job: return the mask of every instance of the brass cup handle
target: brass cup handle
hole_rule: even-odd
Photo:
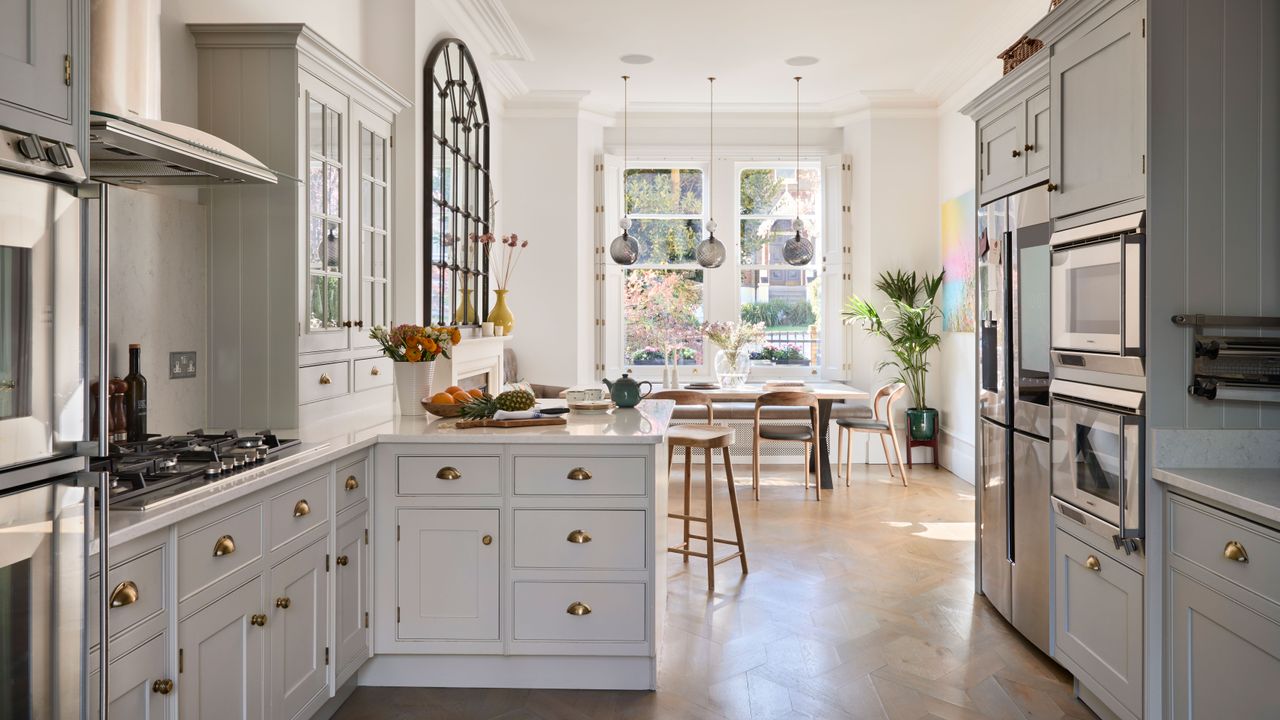
[[[267,618],[265,614],[253,614],[250,619],[250,624],[254,626],[260,627],[264,627],[266,623]]]
[[[578,481],[590,480],[592,477],[591,473],[582,467],[574,467],[567,475],[567,479]]]
[[[371,368],[370,375],[375,376],[379,376],[380,374],[380,369],[375,366]]]
[[[359,482],[357,478],[353,475],[345,479],[344,487],[346,491],[352,491],[356,490],[359,486]]]
[[[573,602],[568,607],[566,611],[568,614],[576,616],[584,616],[590,614],[592,610],[589,605],[581,602]]]
[[[1224,548],[1223,555],[1226,559],[1240,563],[1249,563],[1249,558],[1247,552],[1242,544],[1234,540],[1227,542]]]
[[[170,694],[174,687],[174,682],[170,679],[157,679],[152,685],[152,692],[157,694],[166,695]]]
[[[576,544],[583,544],[591,542],[592,538],[586,531],[580,530],[574,530],[568,534],[567,539],[568,542]]]
[[[346,555],[338,555],[335,560],[336,565],[341,566],[347,566],[349,562],[349,557]]]
[[[236,548],[233,537],[229,535],[222,535],[215,543],[213,550],[213,557],[220,557],[234,553]]]
[[[1058,185],[1051,182],[1046,185],[1047,192],[1054,192],[1058,190]]]
[[[275,607],[281,609],[288,609],[291,605],[291,601],[289,597],[280,597],[275,600]]]
[[[110,607],[113,608],[121,607],[133,604],[139,599],[139,591],[137,586],[132,580],[127,580],[118,584],[113,590],[110,597]]]
[[[493,538],[491,534],[485,534],[481,539],[482,544],[486,546],[491,545]]]
[[[326,373],[322,373],[319,379],[319,385],[328,385],[332,384],[332,380],[330,376]]]
[[[1020,157],[1022,153],[1021,151],[1017,149],[1013,149],[1011,152],[1011,157],[1015,158]]]
[[[1100,562],[1097,557],[1093,555],[1089,555],[1086,559],[1085,566],[1088,569],[1099,573],[1101,568]]]
[[[449,466],[441,467],[436,474],[436,479],[447,480],[456,480],[461,479],[462,475],[455,467]]]
[[[310,514],[311,510],[310,506],[307,500],[305,498],[299,500],[295,505],[293,511],[293,518],[299,518]]]

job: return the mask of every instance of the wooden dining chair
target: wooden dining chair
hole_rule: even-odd
[[[811,392],[779,391],[761,394],[755,401],[752,454],[753,464],[753,487],[755,500],[760,501],[760,444],[762,440],[801,442],[804,448],[805,478],[806,496],[813,465],[810,450],[819,440],[818,418],[819,414],[817,397]],[[771,423],[762,423],[761,414],[763,409],[772,407],[809,407],[810,423],[806,425]],[[817,500],[821,500],[821,479],[816,479],[815,486]]]
[[[906,391],[906,385],[900,382],[883,385],[874,393],[871,404],[873,418],[841,418],[836,420],[838,436],[838,448],[842,448],[844,454],[843,461],[846,486],[850,484],[851,449],[854,432],[870,433],[879,435],[889,468],[890,476],[894,477],[893,466],[895,458],[898,465],[903,485],[907,487],[907,477],[897,436],[892,407]],[[891,440],[894,452],[891,459],[886,436]],[[837,456],[837,464],[841,461],[839,450]]]
[[[667,390],[649,394],[648,399],[674,400],[677,406],[690,407],[705,406],[707,424],[693,423],[669,426],[667,433],[669,475],[676,446],[684,448],[683,501],[683,513],[668,512],[668,518],[681,520],[683,525],[683,543],[668,547],[668,551],[682,555],[684,563],[688,564],[690,556],[705,559],[707,563],[708,592],[713,592],[715,585],[715,566],[734,558],[739,558],[742,574],[748,573],[748,567],[729,449],[734,441],[734,431],[731,427],[714,424],[714,409],[709,395],[700,392],[680,390]],[[721,450],[736,539],[719,538],[715,536],[712,472],[712,456],[715,449]],[[692,453],[693,449],[702,449],[705,468],[705,516],[694,516],[691,511]],[[717,558],[714,551],[716,542],[736,547],[736,552]],[[690,522],[702,522],[705,527],[705,535],[691,533]],[[703,540],[706,545],[705,552],[694,551],[690,546],[691,540]]]

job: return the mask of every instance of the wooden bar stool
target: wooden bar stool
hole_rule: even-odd
[[[715,584],[715,566],[735,558],[739,558],[742,574],[749,573],[740,519],[729,449],[734,441],[734,430],[730,427],[713,424],[713,406],[707,394],[690,391],[671,390],[653,393],[648,398],[673,400],[680,406],[704,406],[706,410],[707,424],[687,424],[671,426],[667,432],[669,474],[676,446],[684,448],[683,513],[668,513],[669,518],[681,520],[683,524],[683,543],[668,547],[668,551],[683,555],[683,562],[688,563],[689,557],[703,558],[707,561],[708,592],[713,592]],[[715,449],[721,450],[723,460],[736,539],[719,538],[715,536],[712,470],[712,456]],[[691,515],[692,455],[694,449],[702,449],[704,453],[705,477],[705,517]],[[735,546],[737,551],[719,558],[715,558],[715,542]],[[690,522],[700,522],[705,524],[705,536],[691,533]],[[691,540],[703,540],[706,544],[705,552],[694,551],[690,546]]]

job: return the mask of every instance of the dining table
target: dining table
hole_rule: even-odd
[[[828,436],[833,404],[837,402],[864,402],[871,398],[867,391],[839,382],[811,382],[799,387],[767,387],[761,383],[749,383],[735,387],[720,387],[714,388],[686,387],[708,395],[714,402],[754,402],[763,394],[776,391],[796,391],[813,393],[818,400],[819,418],[819,442],[815,445],[810,458],[811,468],[817,471],[823,489],[833,489],[833,483]]]

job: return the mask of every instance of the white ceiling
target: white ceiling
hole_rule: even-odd
[[[928,105],[946,98],[1039,18],[1049,8],[1046,0],[587,0],[458,0],[454,7],[479,32],[508,95],[571,97],[586,92],[582,106],[610,114],[622,108],[622,74],[631,74],[630,93],[633,111],[680,111],[706,107],[708,75],[716,75],[716,105],[724,111],[781,111],[794,104],[795,74],[804,76],[801,99],[806,110],[841,112],[874,104]],[[656,61],[640,66],[622,64],[618,58],[629,53],[652,55]],[[819,64],[796,69],[783,61],[799,54],[819,57]]]

